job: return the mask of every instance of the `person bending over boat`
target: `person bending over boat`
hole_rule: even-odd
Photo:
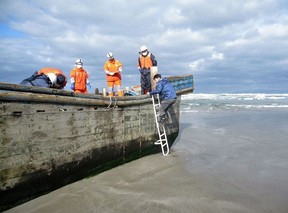
[[[56,68],[43,68],[38,71],[39,72],[36,71],[31,77],[27,78],[20,82],[21,85],[34,86],[59,89],[64,89],[64,86],[65,88],[67,82],[67,78],[61,70]]]
[[[118,96],[123,96],[123,91],[121,91],[121,73],[123,69],[122,63],[114,58],[114,54],[112,52],[108,52],[107,55],[108,60],[105,62],[104,66],[104,70],[106,74],[106,79],[108,87],[108,92],[109,96],[113,96],[113,90],[115,85],[116,85],[116,89]]]
[[[161,123],[165,121],[168,109],[176,102],[177,97],[176,92],[174,88],[167,78],[163,78],[162,79],[161,74],[158,74],[154,75],[153,79],[156,83],[156,89],[151,91],[147,93],[151,95],[159,94],[161,99],[160,112],[160,117],[159,122]]]
[[[81,59],[77,59],[75,63],[75,67],[70,73],[70,80],[71,84],[70,88],[75,91],[73,92],[79,93],[83,93],[87,94],[88,92],[87,88],[88,86],[90,90],[91,89],[91,85],[89,79],[89,75],[87,71],[83,68],[83,63]]]
[[[154,55],[148,51],[148,48],[144,45],[140,47],[140,48],[138,60],[138,66],[137,64],[138,69],[140,72],[141,80],[140,78],[141,86],[141,94],[146,94],[151,91],[151,79],[150,68],[153,66],[157,66],[157,61]]]

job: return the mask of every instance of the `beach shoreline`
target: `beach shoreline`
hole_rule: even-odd
[[[9,210],[7,212],[95,212],[206,212],[233,212],[262,213],[269,212],[286,213],[288,209],[288,146],[286,139],[288,130],[287,117],[288,112],[284,110],[276,111],[267,110],[225,111],[182,112],[180,120],[180,133],[168,156],[164,157],[159,154],[152,155],[105,172],[93,177],[85,179],[69,185]]]

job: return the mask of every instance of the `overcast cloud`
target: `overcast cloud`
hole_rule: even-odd
[[[89,73],[93,89],[105,87],[106,83],[103,68],[106,59],[106,53],[111,50],[117,59],[123,63],[123,86],[131,86],[139,84],[139,72],[136,67],[139,48],[144,44],[157,57],[159,73],[165,76],[188,74],[194,74],[195,92],[200,93],[241,93],[245,92],[288,93],[288,23],[288,1],[279,0],[157,0],[136,1],[132,0],[60,0],[0,0],[0,46],[1,50],[0,59],[1,63],[0,76],[0,82],[18,83],[43,67],[52,67],[61,68],[68,77],[77,57],[84,61],[84,67]],[[70,90],[70,82],[66,89]]]

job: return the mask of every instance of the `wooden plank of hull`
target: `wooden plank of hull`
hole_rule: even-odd
[[[158,67],[156,66],[154,66],[150,68],[150,72],[151,84],[151,89],[154,90],[155,90],[156,86],[156,81],[155,83],[153,79],[154,75],[156,75],[158,72]]]

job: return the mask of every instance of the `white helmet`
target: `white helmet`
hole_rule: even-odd
[[[77,65],[83,65],[83,63],[81,59],[77,59],[75,63]]]
[[[108,59],[113,59],[114,58],[114,54],[112,52],[108,52],[106,56],[107,56]]]
[[[143,44],[140,48],[140,52],[143,52],[148,51],[148,48],[144,45]]]

